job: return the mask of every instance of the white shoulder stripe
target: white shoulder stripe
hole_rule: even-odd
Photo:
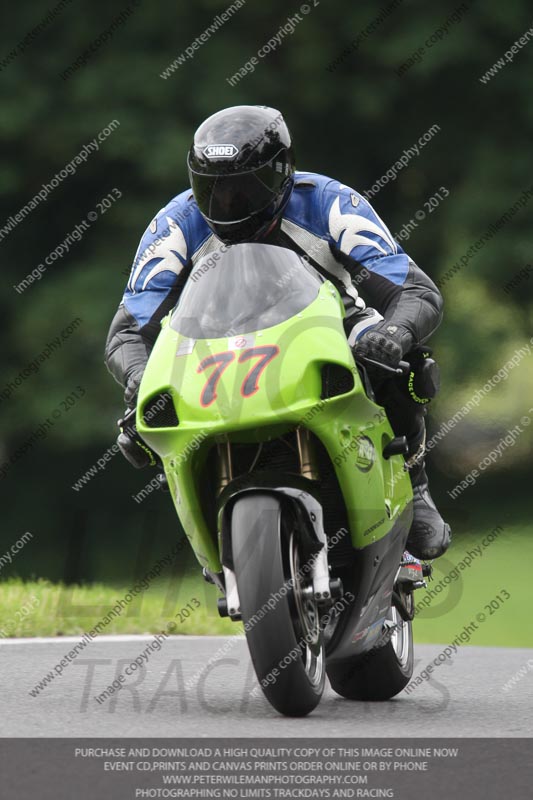
[[[349,255],[357,245],[372,247],[387,256],[387,252],[378,242],[359,234],[363,231],[373,233],[380,237],[391,248],[393,253],[397,252],[396,245],[391,235],[386,227],[381,227],[364,216],[352,213],[342,214],[340,207],[340,199],[338,196],[330,209],[329,218],[329,226],[330,232],[335,241],[339,242],[342,235],[341,251]]]
[[[169,227],[169,235],[161,239],[157,245],[149,245],[131,276],[128,285],[132,291],[145,265],[154,258],[163,259],[149,273],[143,284],[142,289],[144,290],[148,282],[157,274],[164,271],[171,271],[178,275],[183,268],[183,264],[177,256],[176,251],[185,261],[187,257],[187,244],[182,230],[172,218],[167,216],[166,220]]]
[[[183,266],[179,261],[173,264],[169,264],[167,258],[153,267],[150,271],[144,281],[142,287],[143,292],[147,285],[156,275],[166,271],[172,272],[178,276],[182,272]]]
[[[373,207],[372,210],[376,217],[379,221],[383,227],[383,231],[387,234],[389,243],[390,243],[394,253],[397,254],[398,250],[398,246],[396,241],[391,234],[389,229],[381,218],[377,213]]]

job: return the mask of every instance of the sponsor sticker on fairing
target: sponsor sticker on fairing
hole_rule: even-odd
[[[242,350],[248,348],[253,347],[255,338],[253,335],[239,335],[234,337],[233,337],[228,340],[228,350]]]

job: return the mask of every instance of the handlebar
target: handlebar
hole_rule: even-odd
[[[406,361],[400,361],[397,367],[392,367],[388,365],[381,362],[376,361],[367,357],[363,357],[359,356],[356,360],[359,361],[376,366],[390,373],[399,375],[404,374],[408,374],[411,369],[411,365]]]

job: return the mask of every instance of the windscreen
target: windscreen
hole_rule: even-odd
[[[275,326],[302,311],[317,297],[322,279],[314,269],[310,267],[293,251],[276,246],[252,243],[231,246],[204,256],[194,267],[171,318],[171,327],[182,335],[195,339],[220,338],[242,334]]]

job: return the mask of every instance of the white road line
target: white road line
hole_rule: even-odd
[[[83,635],[83,633],[78,636],[44,637],[12,638],[13,639],[0,639],[0,647],[3,645],[38,644],[73,643],[79,642]],[[155,634],[140,634],[97,636],[90,642],[110,642],[145,641],[152,640]],[[242,640],[244,637],[238,634],[232,636],[224,635],[194,635],[172,635],[168,637],[170,641],[200,640],[205,641],[212,640],[216,641],[235,638]]]

